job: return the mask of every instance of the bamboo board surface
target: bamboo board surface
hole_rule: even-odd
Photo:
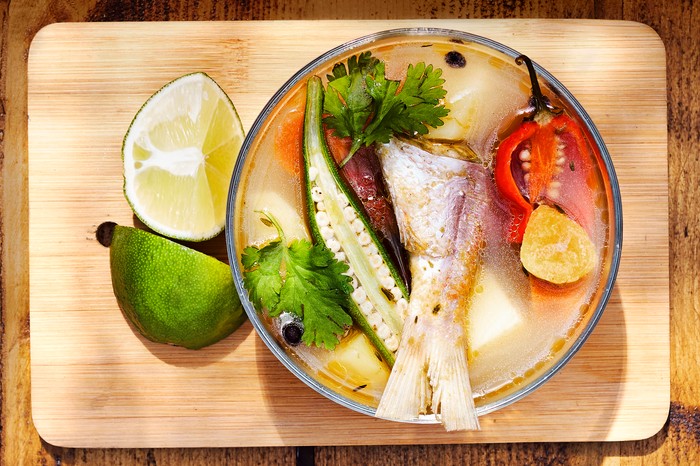
[[[28,68],[29,152],[29,241],[32,409],[35,426],[45,440],[56,445],[78,447],[165,447],[395,444],[615,440],[641,439],[657,433],[667,418],[670,397],[669,350],[668,202],[665,53],[658,36],[643,24],[624,22],[533,20],[424,20],[420,21],[156,23],[55,24],[39,32],[31,45]],[[131,226],[134,217],[122,194],[121,142],[129,123],[144,101],[165,83],[187,72],[207,71],[234,101],[246,129],[272,94],[292,73],[322,52],[345,41],[377,30],[411,26],[447,27],[486,36],[529,55],[560,79],[587,109],[607,143],[617,171],[623,198],[624,225],[623,256],[616,286],[598,327],[575,358],[547,384],[516,404],[482,418],[482,432],[446,434],[440,426],[396,424],[367,417],[337,406],[301,383],[272,356],[248,323],[223,342],[196,352],[150,343],[132,331],[120,312],[111,289],[108,251],[94,240],[95,227],[106,219]],[[223,236],[204,245],[205,250],[225,260]]]

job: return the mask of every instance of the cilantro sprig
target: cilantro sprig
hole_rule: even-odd
[[[370,51],[348,58],[347,65],[339,63],[334,66],[332,74],[327,75],[328,83],[324,97],[324,112],[328,114],[324,119],[326,126],[332,129],[338,137],[350,137],[352,141],[350,151],[341,164],[342,167],[362,145],[368,146],[375,143],[388,143],[393,134],[422,135],[429,131],[428,126],[437,127],[443,124],[442,120],[450,111],[439,103],[446,93],[443,87],[442,70],[422,62],[415,65],[409,65],[404,82],[387,79],[385,75],[385,64],[371,55]]]
[[[268,213],[263,213],[262,222],[269,226],[274,226],[279,234],[277,239],[260,248],[251,246],[244,249],[241,259],[244,270],[243,274],[244,284],[257,311],[262,312],[265,308],[271,317],[277,317],[284,311],[290,312],[301,318],[304,326],[302,341],[308,345],[314,345],[331,350],[335,348],[346,327],[352,324],[352,319],[347,311],[350,305],[350,294],[353,290],[350,277],[344,274],[348,269],[347,264],[337,261],[332,252],[323,245],[313,244],[307,240],[294,240],[285,247],[286,240],[281,227],[276,219]]]

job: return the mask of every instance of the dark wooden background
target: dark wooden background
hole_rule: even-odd
[[[295,448],[83,450],[57,448],[42,442],[32,424],[30,405],[28,287],[27,268],[19,266],[27,261],[27,199],[26,195],[27,119],[27,60],[29,44],[39,29],[53,22],[94,21],[334,19],[467,18],[577,18],[630,20],[647,24],[658,33],[666,46],[668,73],[668,107],[670,196],[671,402],[669,420],[659,433],[648,439],[634,442],[505,444],[442,446],[318,447],[310,451],[317,465],[352,464],[415,464],[419,465],[504,464],[586,465],[591,464],[632,465],[700,464],[700,285],[697,274],[700,269],[699,191],[700,161],[700,2],[667,0],[646,2],[638,0],[509,0],[505,1],[437,0],[259,0],[222,1],[212,0],[30,0],[18,1],[0,0],[0,250],[3,256],[0,268],[1,417],[0,422],[1,464],[117,465],[198,464],[295,464]]]

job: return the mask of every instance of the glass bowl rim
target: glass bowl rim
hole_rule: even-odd
[[[245,311],[257,333],[267,347],[288,370],[313,390],[344,407],[375,418],[376,409],[337,393],[312,377],[297,364],[292,359],[266,329],[249,299],[243,283],[233,231],[235,219],[234,208],[243,168],[252,144],[269,115],[285,95],[310,71],[342,54],[361,47],[368,47],[374,42],[400,36],[430,36],[476,43],[493,49],[514,59],[522,53],[491,39],[459,30],[429,27],[410,27],[384,30],[362,36],[332,48],[312,60],[292,75],[271,97],[256,118],[244,140],[234,167],[228,193],[225,232],[228,258],[235,285]],[[611,295],[619,267],[622,245],[622,204],[618,180],[610,155],[600,133],[584,108],[567,88],[543,67],[533,61],[537,74],[555,89],[559,98],[575,111],[591,137],[603,163],[604,179],[609,185],[612,201],[613,221],[609,223],[609,228],[614,228],[613,242],[607,246],[612,251],[607,278],[599,287],[600,299],[585,327],[564,354],[551,366],[534,380],[503,397],[489,402],[476,408],[479,416],[494,412],[519,400],[531,393],[550,379],[571,360],[588,338],[599,321]],[[405,421],[411,423],[438,423],[434,415],[421,415],[417,420]]]

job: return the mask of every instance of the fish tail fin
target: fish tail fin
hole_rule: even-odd
[[[466,353],[463,346],[438,336],[437,338],[432,338],[429,347],[429,355],[428,376],[432,390],[432,409],[447,431],[462,430],[479,430],[480,426],[473,398],[469,377]]]
[[[376,412],[377,417],[393,420],[405,421],[418,419],[419,414],[426,414],[430,399],[430,390],[427,378],[427,352],[422,344],[409,344],[400,349]],[[414,337],[416,326],[411,323],[404,326],[403,340],[408,341]]]
[[[476,430],[480,428],[469,379],[466,353],[463,346],[432,332],[426,335],[416,335],[416,326],[411,324],[405,326],[404,338],[408,341],[413,337],[417,344],[404,345],[400,350],[376,412],[377,417],[404,421],[417,419],[419,414],[427,413],[428,407],[432,407],[432,411],[448,431],[459,430]]]

